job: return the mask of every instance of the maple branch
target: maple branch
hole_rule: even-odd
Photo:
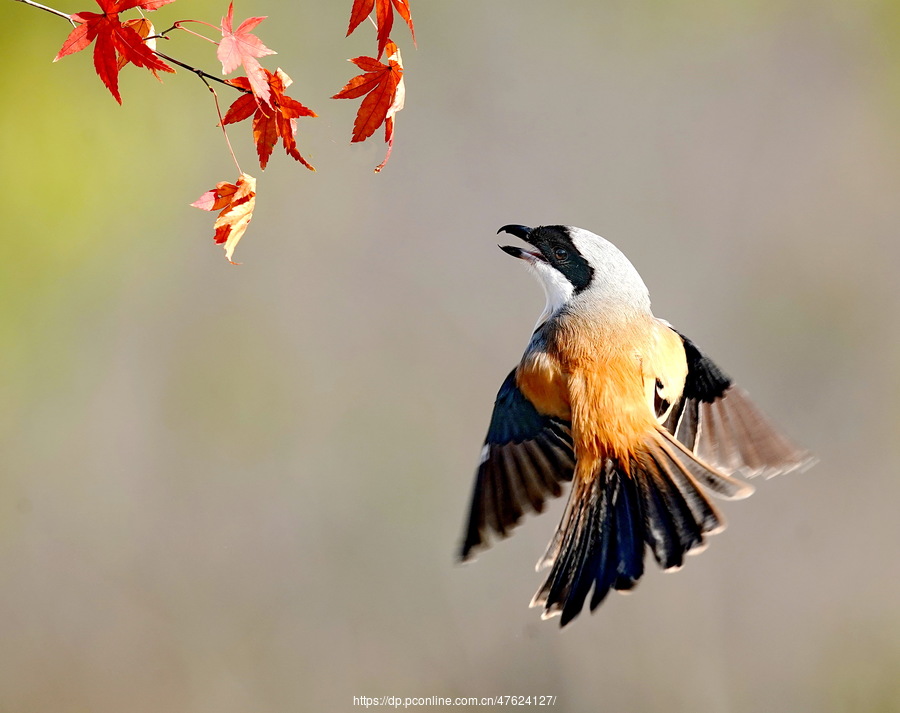
[[[230,87],[244,93],[248,94],[253,92],[236,86],[227,81],[171,57],[159,51],[153,52],[161,58],[166,60],[189,71],[194,73],[206,84],[207,79],[211,80]],[[19,1],[27,1],[25,0],[16,0]]]
[[[69,21],[73,26],[78,25],[72,19],[70,15],[55,9],[30,0],[13,0],[45,11],[63,18]]]
[[[207,78],[233,88],[243,93],[253,93],[249,90],[245,90],[230,83],[229,82],[178,60],[161,52],[153,51],[157,56],[198,75],[205,84],[212,90],[206,81]],[[68,20],[73,26],[77,26],[77,24],[70,15],[50,7],[43,5],[32,0],[13,0],[43,10]],[[179,27],[179,22],[187,22],[185,21],[180,21],[175,23],[172,27],[153,37],[154,38],[160,37],[164,39],[170,39],[164,34],[174,29],[187,29]],[[191,33],[216,44],[215,42],[196,33]]]

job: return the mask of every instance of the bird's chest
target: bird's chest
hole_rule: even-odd
[[[545,333],[540,343],[534,343],[519,368],[518,386],[539,410],[571,421],[577,454],[588,462],[614,454],[625,454],[643,440],[656,423],[651,397],[648,403],[648,384],[653,385],[658,371],[657,339],[651,323],[635,322],[614,325],[615,329],[583,323],[555,325]]]
[[[617,396],[626,391],[640,394],[642,390],[642,366],[641,349],[634,349],[634,340],[623,340],[600,330],[568,329],[552,325],[536,335],[517,370],[517,386],[540,412],[571,421],[573,408],[580,410],[589,409],[597,419],[603,413],[622,405]],[[608,412],[604,421],[610,420]]]

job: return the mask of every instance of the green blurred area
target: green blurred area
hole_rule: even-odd
[[[563,711],[888,711],[900,709],[896,672],[900,660],[898,418],[900,210],[900,6],[892,0],[791,0],[412,3],[419,48],[398,28],[408,87],[392,160],[377,177],[383,143],[348,144],[357,102],[328,100],[355,72],[344,59],[373,51],[370,27],[344,39],[350,3],[238,3],[234,16],[270,15],[257,32],[295,83],[289,92],[320,115],[300,122],[299,148],[319,169],[311,174],[276,149],[267,171],[259,172],[246,122],[229,130],[241,167],[259,179],[256,215],[230,266],[212,240],[212,216],[187,205],[217,182],[236,178],[207,89],[186,71],[156,80],[131,66],[122,71],[120,108],[93,72],[89,51],[51,62],[68,31],[64,20],[8,0],[0,1],[0,154],[3,158],[4,252],[0,267],[0,621],[0,712],[337,711],[353,709],[353,696],[556,695]],[[702,345],[795,438],[821,458],[811,472],[764,483],[748,502],[722,504],[731,527],[675,577],[649,572],[633,597],[614,597],[562,634],[526,606],[540,578],[532,571],[563,503],[464,568],[453,563],[474,468],[497,387],[519,355],[543,302],[538,285],[495,247],[494,230],[506,223],[580,225],[612,239],[634,262],[650,287],[656,312]],[[226,4],[182,0],[151,15],[158,27],[188,16],[217,22]],[[181,35],[163,51],[215,73],[213,46]]]

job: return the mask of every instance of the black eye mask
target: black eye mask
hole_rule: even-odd
[[[565,226],[542,226],[532,230],[525,239],[539,250],[549,264],[561,272],[573,284],[575,295],[588,288],[593,278],[594,270],[588,262],[575,246]],[[556,254],[558,249],[563,249],[567,255],[561,259]]]

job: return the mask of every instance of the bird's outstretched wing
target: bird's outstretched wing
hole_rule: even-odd
[[[477,550],[487,547],[489,532],[505,538],[526,511],[542,512],[547,497],[558,497],[562,492],[562,483],[572,480],[575,460],[569,422],[540,414],[518,388],[515,368],[505,380],[498,393],[475,479],[469,518],[459,556],[463,561],[471,559]]]
[[[727,474],[738,474],[750,477],[761,475],[769,477],[806,467],[815,460],[809,453],[790,442],[753,403],[745,391],[738,386],[687,338],[679,333],[683,341],[687,360],[688,371],[682,396],[674,406],[662,425],[701,460]]]

